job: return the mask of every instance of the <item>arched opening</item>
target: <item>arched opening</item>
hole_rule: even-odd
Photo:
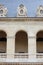
[[[7,40],[6,36],[7,38],[7,36],[6,32],[5,32],[1,30],[0,31],[0,53],[6,53],[6,47],[7,43],[6,45]]]
[[[18,53],[28,53],[28,37],[26,32],[21,30],[22,31],[18,31],[15,36],[15,52]]]
[[[37,53],[43,53],[43,31],[40,31],[38,32],[36,38],[37,36],[36,43],[37,41],[36,45],[37,49],[36,47],[37,50]]]

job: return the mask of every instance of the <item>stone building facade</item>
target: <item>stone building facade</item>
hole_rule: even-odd
[[[4,61],[6,63],[13,63],[11,62],[15,63],[19,63],[21,64],[25,63],[29,64],[30,63],[34,64],[35,62],[35,64],[40,63],[38,64],[43,63],[43,18],[24,18],[26,17],[22,18],[23,17],[19,18],[0,18],[0,60],[1,58],[0,62],[3,62],[4,65]]]
[[[18,8],[18,10],[17,17],[12,17],[14,18],[10,17],[2,17],[6,15],[5,14],[6,14],[7,14],[7,10],[8,12],[7,8],[2,9],[4,8],[3,7],[1,4],[0,9],[0,15],[1,13],[0,18],[0,65],[43,65],[43,17],[40,18],[40,17],[27,17],[27,10],[25,6],[21,4]],[[39,8],[38,12],[40,10]],[[38,16],[40,14],[36,15]],[[4,15],[3,13],[4,13],[5,13]],[[4,11],[5,9],[5,12]]]

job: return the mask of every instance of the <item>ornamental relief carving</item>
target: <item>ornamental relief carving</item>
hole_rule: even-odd
[[[0,4],[0,17],[5,17],[7,14],[8,10],[5,6],[4,8],[4,5]]]

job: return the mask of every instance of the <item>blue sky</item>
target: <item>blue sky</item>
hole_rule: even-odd
[[[17,8],[20,4],[24,4],[26,6],[27,10],[27,16],[30,17],[35,17],[36,16],[36,12],[37,8],[39,5],[43,5],[43,0],[0,0],[0,4],[2,4],[6,7],[8,8],[8,15],[6,16],[11,17],[16,17],[17,13]]]

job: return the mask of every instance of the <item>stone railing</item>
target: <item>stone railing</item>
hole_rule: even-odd
[[[5,53],[0,53],[0,58],[7,58],[7,54]]]
[[[36,56],[38,58],[43,58],[43,53],[37,53]]]
[[[10,57],[13,56],[15,58],[28,58],[29,56],[29,54],[27,53],[18,53],[10,54],[4,53],[0,53],[0,58],[6,58],[10,56]]]
[[[30,54],[26,53],[18,53],[10,54],[4,53],[0,53],[0,58],[6,58],[10,56],[11,57],[12,56],[14,58],[29,58],[29,56]],[[43,58],[43,53],[37,53],[35,54],[31,54],[33,56],[36,55],[36,58]]]
[[[15,53],[14,56],[14,58],[28,58],[29,56],[29,54],[27,53]]]

